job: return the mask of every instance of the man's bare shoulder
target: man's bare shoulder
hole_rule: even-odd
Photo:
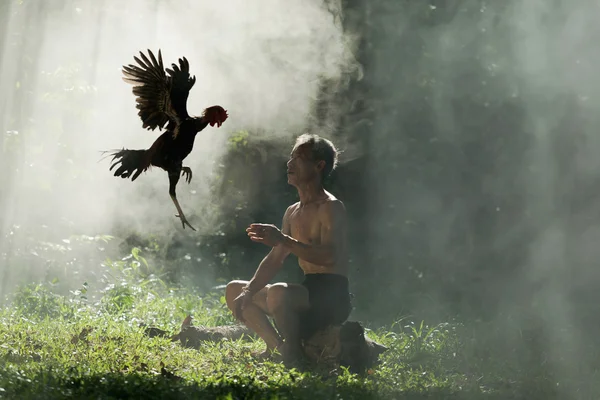
[[[326,196],[325,203],[329,204],[334,207],[344,206],[342,201],[340,200],[334,195],[328,191],[325,191]]]
[[[286,234],[290,234],[291,232],[291,215],[298,206],[299,202],[289,205],[285,212],[283,217],[282,226],[282,232]]]
[[[328,217],[335,216],[341,216],[345,215],[346,211],[344,203],[333,195],[329,194],[328,198],[324,201],[320,209],[323,214]]]
[[[289,215],[290,214],[294,211],[298,209],[300,205],[300,203],[299,201],[289,206],[288,207],[286,210],[285,215]]]
[[[289,223],[292,213],[297,210],[300,204],[300,202],[297,202],[287,207],[286,211],[285,211],[283,219],[285,224]]]

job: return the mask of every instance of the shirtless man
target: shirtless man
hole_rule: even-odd
[[[270,251],[260,263],[251,281],[234,280],[227,284],[226,291],[226,302],[234,316],[263,339],[268,347],[261,356],[266,356],[277,349],[286,361],[292,362],[302,356],[301,343],[319,330],[331,324],[341,324],[347,319],[352,309],[347,276],[346,215],[344,204],[323,188],[322,181],[337,165],[337,150],[329,140],[310,134],[303,134],[297,138],[287,165],[288,183],[296,187],[300,201],[288,207],[283,217],[281,230],[270,224],[251,224],[247,229],[248,236],[254,241],[271,247]],[[285,258],[291,253],[297,256],[305,277],[302,284],[281,283],[267,284],[280,269]],[[276,328],[271,324],[268,317],[273,318]]]

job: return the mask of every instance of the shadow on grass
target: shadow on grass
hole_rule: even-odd
[[[200,378],[196,381],[172,378],[144,373],[113,373],[98,375],[86,375],[70,376],[65,372],[41,371],[31,379],[16,371],[0,371],[0,398],[17,399],[63,399],[67,398],[86,399],[201,399],[341,399],[349,400],[354,399],[366,400],[375,399],[477,399],[488,400],[531,398],[507,393],[488,394],[477,392],[436,389],[416,391],[402,390],[365,385],[359,381],[338,383],[334,381],[315,378],[299,380],[292,386],[288,385],[266,384],[258,380],[233,376],[219,378],[213,375]]]

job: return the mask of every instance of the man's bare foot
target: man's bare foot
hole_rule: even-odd
[[[277,362],[283,362],[288,367],[298,367],[307,361],[302,348],[301,345],[292,345],[283,343],[273,349],[268,348],[261,352],[257,351],[250,354],[258,360],[263,361],[269,360]]]
[[[293,345],[288,343],[284,343],[283,345],[279,347],[279,351],[282,355],[282,360],[285,365],[290,367],[295,366],[305,361],[304,353],[301,345],[299,344]]]

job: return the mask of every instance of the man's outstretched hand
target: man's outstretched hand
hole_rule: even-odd
[[[282,242],[284,238],[284,234],[274,225],[270,224],[260,224],[256,223],[250,225],[246,230],[249,236],[252,241],[265,244],[272,247],[276,246]]]

